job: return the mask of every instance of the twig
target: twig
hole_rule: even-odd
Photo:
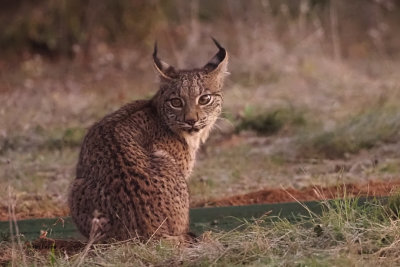
[[[167,219],[166,217],[160,225],[151,236],[147,241],[145,244],[146,245],[151,241],[154,236],[158,231]]]
[[[281,188],[293,199],[298,203],[304,208],[308,211],[309,214],[314,216],[317,217],[318,217],[316,213],[312,212],[305,204],[301,202],[295,197],[284,188],[283,187],[281,184]]]
[[[79,260],[77,266],[78,267],[83,263],[83,261],[87,254],[91,246],[102,237],[102,233],[99,231],[97,231],[101,228],[101,224],[100,221],[97,217],[96,214],[92,221],[91,231],[90,232],[89,241],[85,247],[85,248],[82,254],[79,258]]]
[[[334,60],[341,61],[341,56],[342,52],[341,50],[340,39],[338,29],[338,19],[335,1],[331,1],[330,8],[329,7],[330,13],[330,17],[331,33],[334,56]]]

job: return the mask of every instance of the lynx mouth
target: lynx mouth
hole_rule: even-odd
[[[193,127],[189,129],[184,130],[186,131],[190,134],[199,132],[201,130],[199,128],[195,128]]]
[[[189,128],[185,128],[182,130],[190,134],[198,133],[200,130],[204,128],[205,127],[194,127],[194,126]]]

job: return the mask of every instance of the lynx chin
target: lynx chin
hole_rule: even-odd
[[[159,59],[157,55],[157,44],[153,54],[154,66],[160,78],[159,89],[151,100],[137,100],[108,115],[91,127],[84,139],[81,149],[76,171],[76,177],[71,186],[68,200],[72,217],[81,233],[88,238],[97,242],[112,240],[124,240],[137,237],[143,240],[162,237],[183,240],[187,238],[189,223],[189,196],[187,182],[194,165],[196,152],[201,144],[208,138],[210,131],[221,112],[223,99],[222,90],[224,77],[227,70],[228,56],[227,52],[217,41],[213,39],[219,50],[203,68],[188,70],[178,70]]]

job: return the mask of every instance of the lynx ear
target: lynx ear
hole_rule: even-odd
[[[222,74],[226,73],[227,69],[228,57],[228,55],[225,49],[213,38],[212,39],[218,48],[219,50],[215,55],[203,68],[207,73],[214,74]]]
[[[171,66],[165,62],[160,60],[157,55],[158,50],[157,47],[157,42],[155,42],[153,55],[154,65],[155,68],[159,73],[162,78],[169,80],[173,79],[176,74],[175,68]]]

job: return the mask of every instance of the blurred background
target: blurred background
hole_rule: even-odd
[[[151,97],[157,89],[157,77],[152,67],[151,55],[154,43],[158,41],[160,58],[178,68],[202,67],[217,51],[210,38],[214,37],[227,49],[230,56],[229,69],[230,73],[225,84],[225,101],[223,115],[210,139],[200,152],[190,185],[193,207],[214,198],[248,192],[264,188],[289,187],[300,188],[310,185],[332,185],[352,182],[361,183],[373,180],[398,181],[400,177],[400,106],[400,1],[392,0],[297,0],[212,1],[156,0],[143,1],[127,0],[2,0],[0,13],[0,213],[7,214],[7,188],[12,187],[20,212],[34,216],[58,216],[67,214],[66,203],[67,189],[74,175],[80,144],[88,127],[108,113],[133,100]]]

